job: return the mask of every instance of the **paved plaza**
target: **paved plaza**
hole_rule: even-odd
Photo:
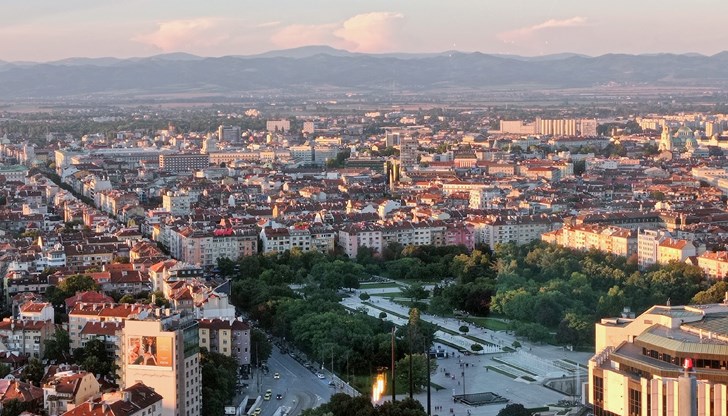
[[[574,400],[573,396],[563,394],[542,385],[543,380],[565,377],[578,378],[586,382],[586,371],[588,359],[594,354],[582,352],[573,352],[557,346],[534,344],[518,339],[522,346],[518,352],[503,352],[499,347],[512,345],[516,338],[508,331],[492,331],[469,324],[470,330],[468,335],[493,345],[486,354],[474,355],[464,355],[445,345],[446,350],[452,354],[447,358],[437,358],[438,368],[431,381],[440,388],[432,388],[432,415],[473,416],[495,416],[506,404],[471,406],[453,402],[453,395],[489,392],[495,393],[507,399],[512,403],[520,403],[530,409],[556,403],[560,400]],[[377,317],[381,311],[387,311],[387,319],[400,326],[405,323],[409,310],[386,297],[377,297],[377,292],[393,292],[389,289],[362,289],[373,297],[368,301],[361,301],[357,295],[344,299],[343,304],[352,309],[366,309],[368,314]],[[422,313],[421,319],[455,332],[464,323],[456,319],[447,319]],[[469,350],[474,340],[438,330],[437,337],[465,349]],[[426,407],[427,394],[421,393],[413,396]]]

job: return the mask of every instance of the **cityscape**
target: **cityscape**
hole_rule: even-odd
[[[0,4],[0,12],[16,21],[0,30],[9,41],[0,51],[0,416],[400,416],[669,416],[728,415],[728,51],[728,34],[718,17],[728,6],[716,3],[702,33],[676,34],[666,24],[644,34],[644,22],[605,6],[573,3],[538,5],[526,13],[511,4],[441,4],[424,0],[418,10],[403,0],[344,6],[321,0],[284,7],[211,2],[101,4],[72,0],[64,8],[46,0],[33,5]],[[675,19],[686,5],[668,0],[652,18]]]

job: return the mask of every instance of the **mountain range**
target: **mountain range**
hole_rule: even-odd
[[[247,56],[202,57],[183,53],[167,54],[141,58],[72,58],[46,63],[0,61],[0,99],[68,97],[81,96],[129,96],[177,94],[214,94],[232,96],[256,92],[295,93],[310,93],[335,90],[370,93],[388,92],[395,88],[399,91],[419,93],[433,93],[456,89],[482,90],[506,88],[514,90],[584,88],[612,85],[643,87],[695,87],[721,89],[728,87],[728,52],[707,56],[695,54],[670,54],[638,55],[610,54],[594,57],[575,54],[563,54],[535,57],[527,57],[451,51],[427,54],[369,54],[355,53],[323,46],[312,46]]]

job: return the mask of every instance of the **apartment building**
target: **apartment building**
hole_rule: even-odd
[[[706,251],[697,257],[697,264],[709,278],[716,279],[722,279],[728,276],[728,251]]]
[[[666,264],[672,261],[683,262],[689,257],[692,257],[697,255],[696,247],[690,241],[682,239],[665,238],[664,240],[659,243],[658,250],[658,255],[657,262],[661,264]]]
[[[661,242],[670,236],[667,232],[663,231],[646,229],[648,230],[639,230],[638,237],[638,265],[640,269],[645,269],[658,262],[658,248]]]
[[[53,323],[49,321],[20,320],[5,318],[0,323],[0,343],[5,347],[1,350],[16,352],[29,357],[42,358],[45,346],[44,341],[55,335],[55,327]]]
[[[210,164],[210,154],[187,153],[185,154],[163,154],[159,156],[159,166],[160,170],[170,172],[187,172],[209,168]]]
[[[248,323],[238,319],[201,319],[198,321],[199,329],[199,336],[200,348],[205,348],[209,351],[218,353],[235,358],[239,365],[247,365],[251,364],[250,360],[251,348],[251,340],[250,342],[251,329]]]
[[[162,195],[162,208],[167,212],[174,216],[185,215],[189,214],[192,202],[192,198],[186,194],[169,191]]]
[[[191,315],[173,312],[168,309],[141,320],[134,319],[126,321],[120,336],[120,343],[117,357],[119,384],[121,388],[129,388],[142,382],[162,398],[160,416],[201,416],[201,373],[199,351],[199,332],[198,325]]]
[[[298,227],[294,226],[289,228],[278,228],[266,227],[261,230],[260,235],[263,253],[279,253],[296,248],[304,252],[309,251],[313,248],[319,249],[319,247],[323,247],[328,251],[332,243],[329,232],[323,233],[319,231],[316,235],[316,243],[312,245],[313,235],[309,228],[302,226]]]
[[[636,231],[619,227],[598,225],[594,224],[582,224],[580,225],[566,225],[560,229],[542,234],[541,238],[543,241],[578,250],[587,250],[594,249],[617,255],[628,257],[637,253],[637,235]]]
[[[178,231],[171,230],[169,237],[169,245],[172,256],[187,263],[200,266],[215,266],[219,258],[237,259],[243,256],[249,256],[257,253],[258,247],[257,232],[252,228],[221,228],[209,230],[197,229],[190,227],[185,227]]]

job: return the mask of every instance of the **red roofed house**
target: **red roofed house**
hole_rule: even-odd
[[[0,410],[10,401],[16,400],[22,404],[26,411],[36,412],[41,411],[44,397],[42,388],[35,387],[31,384],[15,380],[0,379]]]
[[[43,388],[45,409],[49,416],[56,416],[74,408],[87,400],[100,393],[100,385],[93,374],[83,371],[81,372],[71,371],[56,372],[52,377],[43,384]]]
[[[54,309],[51,303],[45,302],[28,301],[20,306],[19,311],[19,319],[38,321],[47,321],[54,322]]]
[[[87,291],[85,292],[79,292],[75,295],[66,299],[65,301],[66,305],[66,310],[70,311],[74,308],[76,304],[80,302],[85,303],[113,303],[114,299],[111,297],[101,293],[92,291]]]
[[[162,397],[151,388],[140,382],[118,392],[104,394],[101,398],[85,402],[71,410],[63,414],[64,416],[163,416]]]

